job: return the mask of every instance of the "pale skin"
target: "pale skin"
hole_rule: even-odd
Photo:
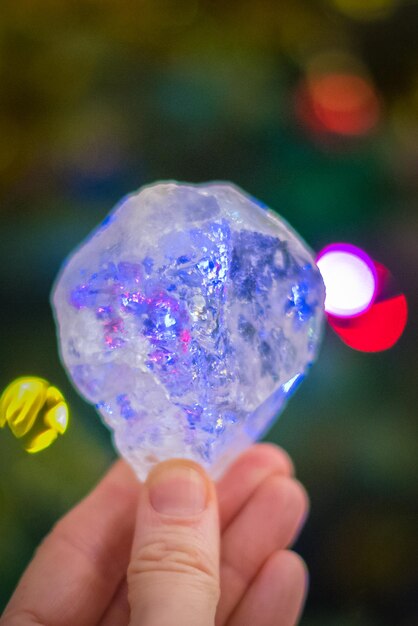
[[[90,494],[58,522],[39,547],[19,583],[0,621],[1,626],[290,626],[297,623],[306,593],[307,573],[302,559],[289,549],[306,517],[308,502],[305,490],[294,477],[292,462],[284,451],[270,444],[256,444],[240,457],[216,485],[210,480],[199,465],[179,460],[166,461],[153,470],[145,483],[139,483],[125,462],[119,460]]]

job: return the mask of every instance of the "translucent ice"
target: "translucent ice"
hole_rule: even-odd
[[[154,463],[172,457],[186,457],[200,462],[215,477],[243,450],[266,431],[306,373],[317,352],[323,319],[324,287],[310,249],[281,218],[231,184],[190,185],[170,183],[151,185],[124,199],[89,238],[70,257],[57,280],[53,295],[62,359],[76,387],[87,400],[93,403],[113,432],[116,446],[142,479]]]

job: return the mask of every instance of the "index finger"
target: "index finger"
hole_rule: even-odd
[[[0,621],[1,626],[18,626],[46,624],[57,626],[87,626],[97,623],[111,600],[124,574],[131,547],[139,488],[139,484],[131,469],[122,461],[118,461],[91,494],[60,520],[38,549],[32,561],[25,572]]]

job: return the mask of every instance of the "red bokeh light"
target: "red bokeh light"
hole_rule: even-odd
[[[341,74],[331,74],[314,78],[310,87],[310,92],[314,111],[318,119],[329,131],[345,135],[361,135],[366,133],[377,123],[379,111],[379,102],[371,85],[363,78],[357,75]]]
[[[376,352],[385,350],[394,346],[401,336],[406,326],[408,315],[408,309],[406,297],[401,293],[396,293],[392,275],[383,265],[375,262],[375,266],[378,278],[378,291],[377,296],[371,308],[363,314],[352,318],[340,318],[327,314],[330,325],[344,343],[357,350],[367,352]]]
[[[371,81],[360,75],[341,72],[331,72],[310,76],[299,90],[297,102],[298,113],[311,130],[318,132],[326,132],[343,136],[361,136],[367,134],[378,123],[380,112],[380,103]]]

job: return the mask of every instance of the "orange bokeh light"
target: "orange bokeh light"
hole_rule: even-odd
[[[367,134],[378,123],[380,112],[380,103],[372,84],[364,77],[360,75],[341,72],[331,72],[311,76],[307,81],[300,95],[304,101],[300,107],[305,121],[311,128],[345,136],[361,136]]]

